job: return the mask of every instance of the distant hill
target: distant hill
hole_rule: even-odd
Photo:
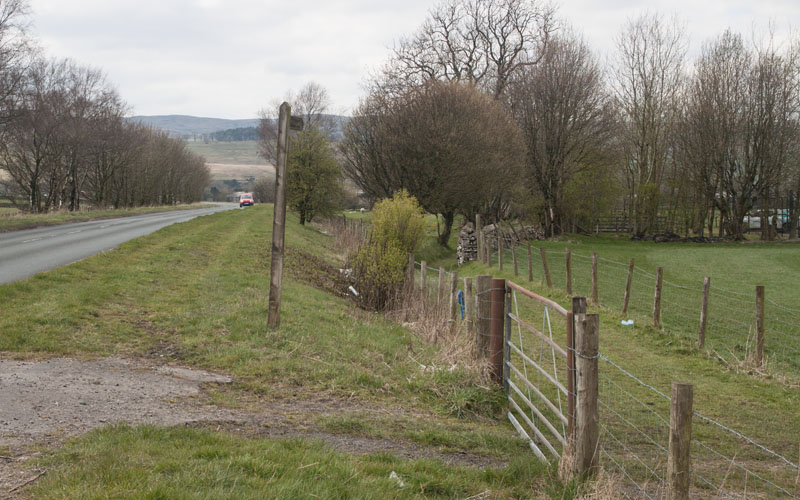
[[[237,120],[190,116],[186,115],[166,115],[144,116],[139,115],[128,118],[133,121],[154,127],[165,131],[175,137],[190,139],[224,130],[242,128],[257,127],[259,124],[259,119],[241,119]]]
[[[162,115],[144,116],[140,115],[131,117],[130,120],[164,130],[174,137],[190,140],[253,140],[249,137],[241,137],[237,139],[232,136],[243,131],[233,132],[237,129],[249,129],[259,126],[260,120],[255,118],[234,120],[183,115]],[[343,129],[350,117],[338,115],[328,115],[334,122],[333,140],[341,140]],[[220,138],[215,138],[212,134],[224,131]],[[221,138],[233,135],[226,139]]]

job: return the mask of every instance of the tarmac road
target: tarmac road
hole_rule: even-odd
[[[212,208],[166,212],[79,223],[4,233],[0,233],[0,285],[20,280],[41,272],[74,262],[113,248],[129,240],[151,233],[169,225],[187,221],[197,217],[227,210],[238,208],[236,204],[220,204]]]

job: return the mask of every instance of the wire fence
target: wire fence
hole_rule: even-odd
[[[566,318],[541,303],[512,293],[506,298],[512,302],[506,312],[506,321],[510,321],[509,380],[509,418],[516,429],[527,438],[534,453],[545,461],[560,460],[568,434],[567,419],[568,382],[566,354]],[[605,355],[601,346],[599,380],[600,463],[618,482],[615,488],[621,498],[666,499],[670,419],[670,400],[667,388],[656,388]],[[696,410],[692,423],[692,467],[691,498],[725,499],[800,498],[800,467],[794,461]],[[664,325],[681,315],[698,316],[685,305],[702,297],[702,290],[664,281]],[[628,309],[633,314],[647,315],[651,311],[656,275],[635,266]],[[620,291],[618,299],[600,302],[611,308],[621,308],[629,265],[601,258],[597,262],[608,272],[598,273],[599,289]],[[425,267],[425,292],[429,303],[448,304],[454,272]],[[591,295],[591,257],[572,254],[573,295]],[[713,288],[711,297],[726,297],[741,308],[754,308],[754,300],[746,295]],[[547,252],[548,258],[556,256],[549,264],[552,275],[566,272],[564,252]],[[719,325],[749,326],[753,319],[734,315],[727,317],[716,316]],[[473,319],[457,314],[457,320],[489,320],[478,315],[479,307],[472,306]],[[458,278],[458,292],[465,293],[465,278]],[[416,278],[415,293],[419,293],[424,280]],[[483,297],[476,292],[471,298],[475,304]],[[533,278],[544,280],[540,270]],[[418,262],[414,267],[420,272],[423,266]],[[788,436],[789,441],[796,441],[798,436]],[[444,295],[439,296],[441,282]]]
[[[599,411],[601,436],[600,441],[600,459],[604,468],[615,473],[621,483],[618,491],[626,498],[640,498],[659,499],[664,497],[668,460],[670,421],[670,396],[632,374],[601,353]],[[800,498],[800,467],[787,458],[696,410],[692,418],[691,475],[690,499],[745,499]]]
[[[751,291],[729,290],[714,286],[712,280],[707,301],[707,320],[704,337],[704,348],[712,356],[730,365],[742,365],[754,356],[756,347],[756,306],[755,285]],[[764,319],[765,341],[764,360],[772,371],[800,374],[800,309],[789,307],[771,298],[767,289]],[[660,325],[672,333],[693,341],[698,340],[703,299],[703,276],[695,283],[662,280]],[[597,273],[597,285],[599,304],[612,310],[623,311],[629,264],[598,256]],[[635,265],[631,277],[631,286],[626,313],[638,320],[652,325],[656,274]],[[570,252],[570,268],[572,295],[592,296],[592,256]],[[519,275],[525,278],[531,276],[534,282],[546,283],[540,247],[532,246],[530,261],[524,246],[517,246],[517,254]],[[548,250],[546,256],[550,276],[554,286],[566,290],[566,251]],[[513,270],[512,251],[504,248],[504,271]],[[492,264],[497,265],[497,252],[493,251]],[[528,261],[533,264],[529,271]]]

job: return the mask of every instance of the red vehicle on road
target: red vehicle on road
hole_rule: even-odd
[[[244,193],[240,195],[239,204],[240,202],[240,208],[244,206],[250,206],[254,205],[254,201],[252,193]]]

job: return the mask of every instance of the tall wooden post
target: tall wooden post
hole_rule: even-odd
[[[756,331],[757,335],[756,342],[756,350],[754,360],[757,366],[761,366],[764,358],[764,348],[765,326],[764,317],[765,289],[763,285],[758,285],[756,288]]]
[[[449,319],[451,322],[455,322],[457,318],[458,305],[458,274],[457,270],[452,272],[450,287],[450,292],[449,296],[450,300],[449,305]]]
[[[492,255],[491,248],[489,240],[489,238],[484,238],[485,240],[486,260],[485,264],[489,267],[493,266],[492,265]]]
[[[693,385],[688,383],[673,382],[671,393],[668,473],[667,477],[668,485],[667,500],[688,500],[689,496],[691,461],[691,447],[693,400]]]
[[[663,275],[663,268],[658,266],[657,271],[655,289],[654,295],[653,312],[653,325],[656,329],[661,327],[661,298]]]
[[[491,290],[491,314],[490,327],[491,333],[489,351],[489,356],[492,378],[497,383],[503,385],[504,327],[506,283],[505,280],[501,278],[492,279]]]
[[[565,274],[566,272],[565,281],[566,281],[565,286],[567,295],[572,295],[572,285],[571,262],[571,252],[570,248],[566,248],[565,255]]]
[[[541,260],[542,260],[543,272],[547,286],[548,288],[552,288],[552,282],[547,261],[546,253],[544,248],[540,248]]]
[[[504,305],[505,303],[504,314],[503,361],[502,367],[503,389],[506,395],[509,395],[510,361],[511,352],[509,344],[511,340],[511,329],[512,325],[509,316],[512,312],[512,291],[510,287],[506,287],[504,291]]]
[[[464,299],[465,303],[465,313],[468,335],[474,334],[475,325],[474,312],[474,306],[473,285],[472,278],[468,277],[465,280],[465,295]]]
[[[288,144],[288,131],[291,114],[291,107],[287,102],[283,102],[279,109],[279,115],[277,149],[277,161],[275,183],[274,212],[272,234],[272,244],[270,268],[270,284],[268,310],[268,327],[274,329],[280,327],[280,311],[282,292],[282,275],[285,238],[286,200],[285,191]]]
[[[623,300],[622,314],[627,314],[628,307],[631,293],[632,279],[634,268],[634,260],[632,257],[629,262],[628,272],[625,290]]]
[[[488,358],[489,352],[489,341],[491,333],[491,295],[492,281],[493,277],[490,275],[478,275],[476,278],[476,292],[477,300],[476,323],[476,345],[478,354],[478,358]]]
[[[533,269],[532,250],[530,241],[528,241],[527,244],[528,269],[528,281],[531,282],[533,281]]]
[[[599,303],[598,292],[598,257],[596,253],[592,253],[592,280],[591,297],[591,301],[594,305]]]
[[[599,318],[598,314],[588,314],[576,312],[585,309],[585,298],[580,297],[573,299],[573,325],[575,339],[576,391],[575,422],[575,430],[572,453],[573,467],[573,473],[577,475],[591,474],[595,472],[598,463],[599,453],[599,427],[598,398],[599,386],[598,382]],[[575,299],[582,301],[582,305],[575,307]]]
[[[701,306],[700,325],[698,337],[698,343],[699,347],[703,348],[705,344],[705,336],[707,325],[707,313],[709,296],[710,282],[710,277],[705,277],[704,280],[703,293]]]

